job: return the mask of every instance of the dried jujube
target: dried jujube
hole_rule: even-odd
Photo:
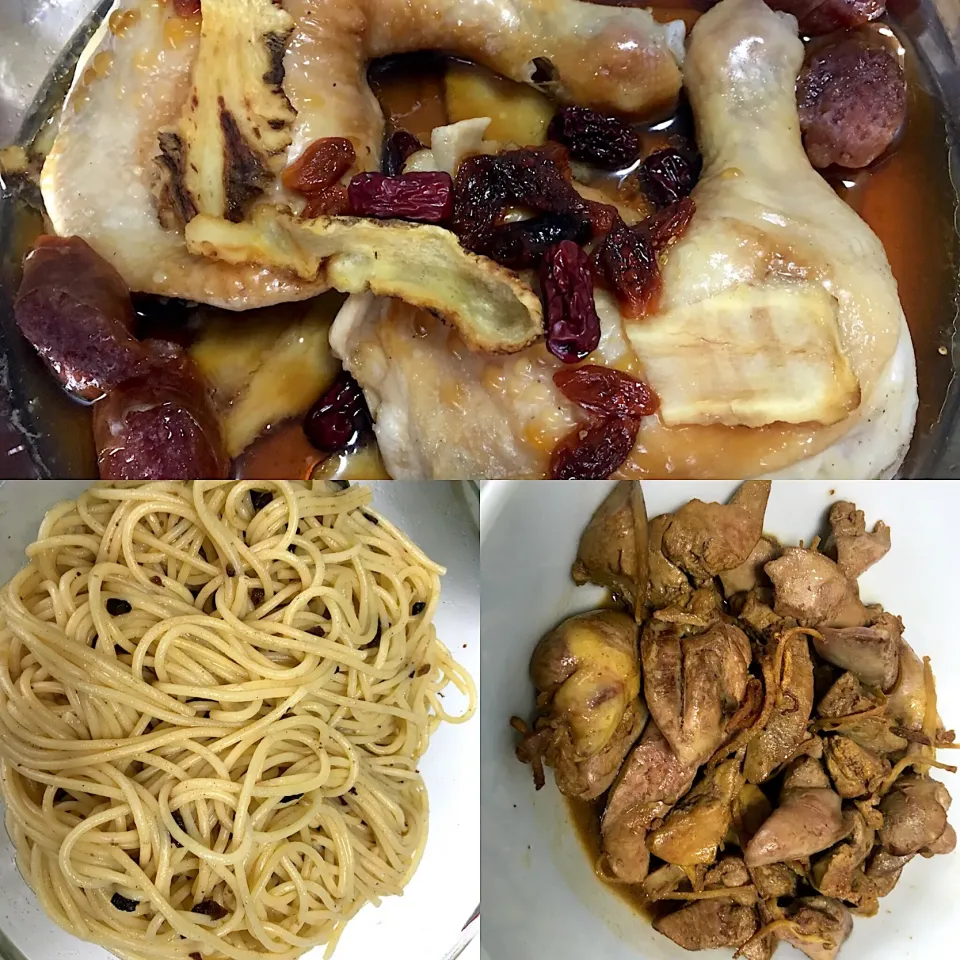
[[[357,216],[391,219],[396,218],[429,223],[441,223],[449,219],[453,211],[453,181],[449,174],[442,172],[416,172],[393,177],[373,172],[359,174],[352,179],[348,188],[348,195],[351,208]]]
[[[592,353],[599,344],[601,329],[594,301],[593,283],[588,256],[572,240],[564,240],[546,252],[541,267],[541,295],[543,299],[547,349],[564,363],[575,363]]]

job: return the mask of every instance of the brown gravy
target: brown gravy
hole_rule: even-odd
[[[603,810],[604,798],[588,801],[564,797],[570,819],[580,843],[590,863],[595,865],[601,856],[600,818]],[[647,899],[644,895],[642,886],[637,884],[605,883],[606,887],[634,910],[652,922],[659,914],[657,904]]]

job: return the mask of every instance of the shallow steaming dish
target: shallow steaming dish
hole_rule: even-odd
[[[479,5],[450,0],[383,10],[364,1],[118,0],[83,49],[50,136],[7,156],[7,166],[37,179],[47,229],[26,259],[15,308],[17,327],[68,394],[92,402],[93,445],[102,477],[377,475],[398,477],[875,476],[894,474],[906,456],[918,411],[917,357],[939,356],[941,319],[952,310],[953,208],[936,97],[923,80],[921,58],[879,0],[695,2],[657,10],[559,0]],[[917,290],[912,238],[926,205],[935,213],[923,232],[946,282]],[[925,425],[935,418],[949,379],[946,366],[925,381]],[[925,184],[922,198],[904,199],[907,182]]]
[[[2,791],[19,868],[49,916],[75,936],[100,944],[124,959],[297,957],[321,944],[329,957],[349,922],[363,906],[402,893],[420,863],[428,833],[427,795],[418,765],[440,723],[467,721],[476,707],[473,681],[438,639],[433,625],[443,570],[370,505],[370,489],[327,483],[198,483],[100,485],[48,511],[24,567],[0,593]],[[456,687],[466,701],[463,713],[449,713],[442,698]]]
[[[753,481],[734,491],[727,504],[700,502],[728,498],[731,491],[646,484],[650,521],[637,484],[543,495],[538,520],[519,521],[527,494],[515,488],[485,502],[484,594],[499,600],[482,626],[486,637],[506,629],[506,642],[484,652],[488,686],[507,685],[499,700],[514,714],[512,743],[486,725],[483,770],[485,790],[483,854],[488,953],[496,958],[505,940],[521,937],[513,955],[526,957],[538,939],[558,957],[575,956],[589,940],[608,957],[675,956],[673,942],[688,950],[728,947],[747,957],[768,958],[783,941],[819,960],[841,956],[928,956],[949,929],[933,917],[917,923],[922,898],[956,878],[955,838],[947,819],[950,779],[931,767],[954,771],[947,750],[937,759],[934,747],[953,746],[948,707],[957,677],[957,656],[930,631],[923,606],[949,606],[942,592],[956,568],[918,590],[895,589],[921,541],[932,555],[936,517],[953,499],[947,489],[929,491],[937,504],[922,510],[897,509],[892,487],[868,500],[867,519],[847,499],[853,490],[778,483],[765,521],[766,483]],[[543,584],[567,562],[566,585],[537,588],[537,620],[518,609],[516,599],[526,591],[523,543],[537,532],[544,555],[558,558],[538,573]],[[533,768],[537,792],[501,768],[513,750]],[[515,928],[537,903],[558,921],[554,930],[534,919],[529,934]],[[908,554],[892,577],[870,581],[900,550]],[[511,679],[527,659],[532,687],[524,694]],[[518,629],[536,622],[543,639],[520,644]],[[574,532],[563,539],[548,531],[559,516]],[[597,911],[624,940],[619,944],[587,910]],[[930,661],[945,678],[938,704]],[[801,538],[796,517],[802,509],[809,522]],[[572,585],[599,582],[609,593]],[[488,842],[490,823],[504,823]],[[526,856],[507,853],[522,842]],[[564,793],[569,807],[548,794]]]

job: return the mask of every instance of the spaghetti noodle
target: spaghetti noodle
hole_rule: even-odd
[[[427,835],[427,798],[417,764],[439,722],[466,720],[476,707],[473,682],[438,640],[432,625],[443,569],[429,560],[409,539],[369,508],[370,490],[315,482],[197,481],[94,485],[80,499],[52,507],[27,553],[29,562],[0,593],[0,752],[7,823],[21,871],[49,915],[65,929],[128,960],[292,960],[319,943],[331,953],[346,923],[364,904],[401,892],[418,865]],[[467,711],[455,717],[443,709],[442,692],[449,682],[466,695]]]

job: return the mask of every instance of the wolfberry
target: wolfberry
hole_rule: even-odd
[[[321,216],[343,216],[348,215],[352,212],[348,198],[347,189],[342,184],[336,183],[331,186],[310,195],[300,217],[310,219]]]
[[[695,211],[693,198],[685,197],[645,219],[635,228],[645,235],[657,254],[666,249],[682,236],[689,224]]]
[[[620,417],[608,417],[591,423],[578,425],[560,441],[551,456],[549,468],[551,479],[604,479],[610,476],[627,458],[633,448],[639,428],[639,421]]]
[[[659,398],[647,384],[622,371],[594,364],[586,364],[573,369],[561,369],[554,374],[553,380],[565,397],[585,409],[598,414],[636,419],[653,414],[659,407]]]
[[[643,317],[651,309],[660,293],[662,281],[654,247],[642,231],[636,228],[631,229],[620,219],[606,236],[594,254],[594,266],[598,273],[607,283],[616,296],[623,314],[631,318]]]
[[[300,156],[283,170],[281,176],[282,183],[287,189],[294,190],[308,197],[324,190],[339,181],[356,162],[355,148],[349,139],[342,137],[329,137],[316,139],[302,152]]]

